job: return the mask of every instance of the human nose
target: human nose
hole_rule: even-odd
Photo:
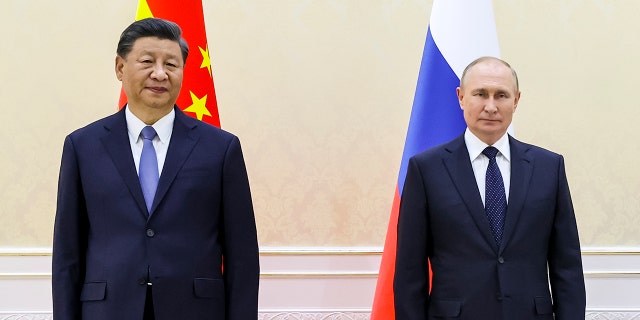
[[[161,64],[156,64],[153,69],[151,74],[151,78],[160,81],[166,80],[168,77],[168,75],[163,65]]]
[[[486,111],[489,113],[494,113],[498,110],[495,99],[491,97],[492,98],[487,99],[484,109]]]

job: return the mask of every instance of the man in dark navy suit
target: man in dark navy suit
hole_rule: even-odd
[[[247,174],[239,141],[236,136],[185,115],[175,104],[181,88],[188,47],[175,23],[159,19],[144,19],[129,26],[123,33],[118,44],[115,71],[128,97],[128,104],[119,112],[73,132],[65,139],[60,173],[53,247],[53,305],[55,320],[141,320],[212,319],[245,320],[257,318],[259,267],[256,228]]]
[[[400,206],[396,266],[394,283],[396,320],[454,319],[493,320],[583,320],[585,316],[585,289],[578,233],[562,156],[512,138],[507,132],[520,97],[517,75],[510,65],[498,58],[484,57],[473,61],[464,71],[457,93],[467,127],[466,131],[456,139],[418,154],[410,160]],[[433,270],[429,274],[429,261]]]

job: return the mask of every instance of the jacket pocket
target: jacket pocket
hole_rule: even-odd
[[[461,311],[462,303],[458,301],[442,300],[431,300],[429,307],[429,315],[437,317],[460,317]]]
[[[535,297],[535,303],[536,311],[538,315],[551,314],[553,313],[553,308],[551,300],[549,297]]]
[[[223,280],[219,279],[201,278],[194,278],[194,293],[196,297],[201,298],[215,298],[224,299],[224,285]]]
[[[81,301],[95,301],[104,300],[106,295],[106,282],[91,282],[89,283],[84,283],[81,293],[80,298]]]

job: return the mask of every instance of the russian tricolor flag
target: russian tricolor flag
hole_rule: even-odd
[[[397,224],[400,200],[410,157],[429,148],[448,141],[463,133],[466,126],[457,98],[456,91],[464,68],[475,59],[484,56],[500,56],[491,0],[434,0],[410,119],[399,173],[398,181],[385,242],[371,316],[371,320],[395,320],[393,296],[393,284],[397,239]]]

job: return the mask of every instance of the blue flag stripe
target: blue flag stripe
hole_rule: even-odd
[[[404,185],[409,159],[414,155],[429,148],[448,141],[463,133],[466,126],[458,101],[455,89],[459,84],[459,78],[448,64],[435,43],[429,27],[426,40],[410,119],[398,179],[398,187],[401,195]]]

